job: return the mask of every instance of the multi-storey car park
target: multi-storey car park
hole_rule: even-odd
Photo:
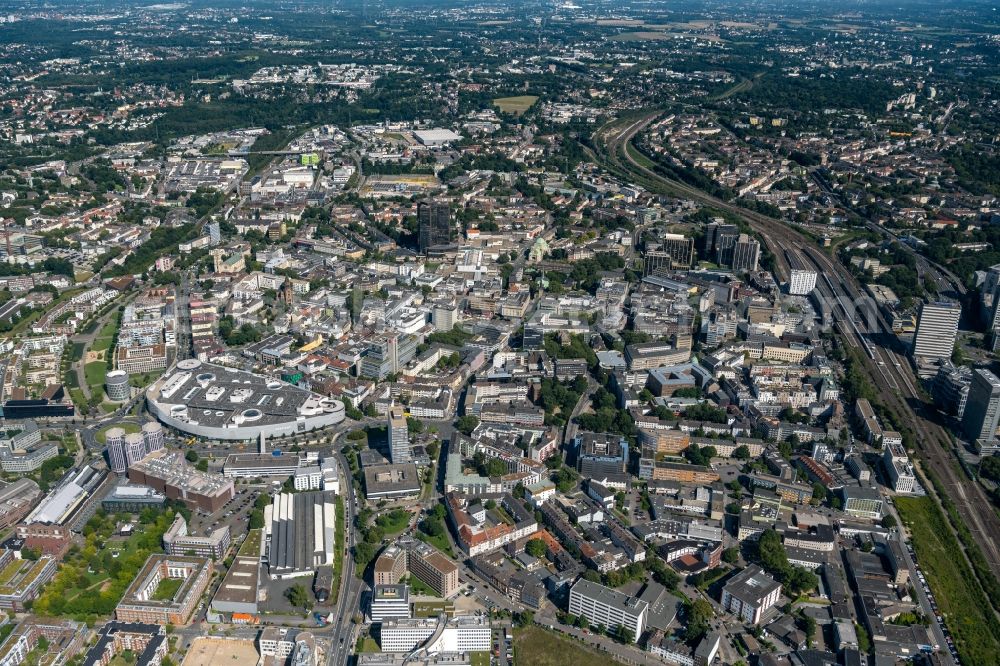
[[[250,440],[263,435],[269,437],[301,433],[338,424],[345,419],[345,408],[342,403],[277,380],[247,372],[201,362],[195,359],[183,359],[147,390],[147,404],[151,412],[165,424],[189,434],[206,438],[228,440]]]

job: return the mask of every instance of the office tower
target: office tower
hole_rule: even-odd
[[[105,435],[110,469],[117,474],[122,474],[128,469],[129,463],[126,456],[125,435],[125,429],[116,427],[108,430]]]
[[[420,252],[425,253],[432,248],[440,246],[445,246],[451,243],[451,232],[450,211],[447,203],[431,201],[419,203],[417,208],[418,226],[418,246]]]
[[[974,442],[978,440],[993,440],[1000,420],[1000,378],[990,371],[982,368],[974,370],[967,400],[962,419],[962,426],[968,438]]]
[[[758,241],[745,234],[740,234],[733,246],[732,253],[731,267],[734,272],[752,272],[758,270],[758,265],[760,253],[760,245]]]
[[[810,270],[793,268],[790,273],[790,278],[788,284],[788,293],[791,295],[807,295],[815,288],[818,276],[816,272]]]
[[[650,243],[644,255],[644,275],[653,275],[663,273],[678,267],[690,267],[694,260],[694,240],[679,234],[665,234],[659,241]]]
[[[217,245],[221,243],[221,227],[220,223],[216,221],[217,222],[212,222],[207,225],[208,230],[211,244],[213,245]]]
[[[983,277],[979,288],[981,296],[981,316],[986,325],[987,331],[990,335],[990,342],[992,351],[1000,351],[1000,264],[990,267]]]
[[[147,422],[142,427],[142,434],[144,439],[146,452],[152,452],[164,448],[164,433],[162,425],[157,422]]]
[[[728,265],[732,263],[732,255],[733,249],[740,235],[739,229],[734,225],[716,225],[712,233],[713,239],[712,252],[715,262],[721,265]]]
[[[401,406],[394,405],[389,408],[388,415],[388,437],[391,462],[395,464],[407,462],[412,458],[411,453],[407,421]]]
[[[679,234],[668,233],[663,236],[661,240],[662,251],[666,252],[670,256],[674,266],[691,266],[694,260],[694,240]]]
[[[451,304],[435,304],[432,315],[432,323],[436,331],[451,331],[454,327],[458,320],[458,308]]]
[[[794,249],[786,249],[785,254],[790,270],[790,275],[788,283],[788,293],[791,295],[807,295],[815,288],[818,276],[816,271],[811,268],[806,262],[800,253]]]
[[[912,356],[929,360],[947,359],[951,357],[953,353],[961,311],[961,306],[956,303],[942,301],[922,304],[912,348]]]
[[[141,433],[127,433],[124,440],[125,454],[128,466],[131,466],[146,456],[145,439]]]

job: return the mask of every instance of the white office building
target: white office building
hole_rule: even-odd
[[[790,278],[788,284],[788,292],[792,295],[807,295],[816,287],[817,277],[817,272],[809,270],[793,268],[790,273]]]
[[[373,622],[381,622],[391,619],[412,617],[409,599],[409,587],[404,584],[384,584],[375,586],[372,594],[370,608],[370,616]]]
[[[491,626],[486,616],[468,615],[447,619],[442,627],[440,618],[409,618],[393,619],[382,622],[380,629],[380,645],[383,652],[409,652],[436,636],[432,643],[423,646],[428,653],[480,652],[491,650]]]
[[[638,640],[645,629],[649,606],[647,602],[585,579],[580,579],[570,591],[569,614],[586,617],[591,626],[603,625],[610,631],[615,631],[619,625],[630,631],[634,642]]]
[[[388,415],[388,436],[391,461],[394,464],[409,462],[412,456],[409,438],[407,421],[402,406],[394,405],[389,408]]]
[[[943,301],[922,304],[916,331],[913,342],[912,353],[914,357],[929,360],[947,359],[951,358],[954,348],[961,311],[961,306],[956,303]]]
[[[777,604],[781,593],[781,585],[771,578],[758,565],[751,565],[731,578],[723,588],[721,602],[724,609],[740,618],[744,622],[755,624],[759,622],[764,612]]]

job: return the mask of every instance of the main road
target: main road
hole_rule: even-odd
[[[860,355],[863,366],[884,402],[896,415],[899,420],[913,429],[915,444],[921,460],[939,481],[981,549],[994,576],[1000,578],[1000,549],[995,538],[1000,532],[1000,520],[981,486],[963,474],[956,463],[951,435],[932,417],[935,413],[917,389],[919,384],[892,331],[850,272],[826,254],[811,248],[815,245],[804,234],[778,220],[715,197],[697,188],[657,173],[639,161],[632,142],[637,133],[649,126],[661,113],[654,109],[621,121],[610,123],[596,131],[594,145],[604,146],[603,163],[610,171],[652,191],[687,198],[742,218],[760,235],[776,259],[779,278],[787,279],[790,270],[784,259],[784,249],[803,250],[816,265],[828,294],[839,299],[849,310],[841,315],[842,327],[849,344],[865,347],[866,352]],[[858,309],[872,314],[856,328],[848,323],[858,316]]]

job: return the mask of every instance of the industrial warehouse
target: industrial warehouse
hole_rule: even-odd
[[[338,424],[345,419],[345,408],[342,403],[274,379],[203,362],[193,359],[185,359],[178,362],[174,368],[151,385],[146,394],[148,409],[165,424],[194,436],[225,440],[245,440],[301,433]]]
[[[316,568],[333,564],[336,514],[334,503],[335,494],[328,492],[303,492],[294,494],[282,493],[275,495],[273,502],[265,511],[268,571],[272,580],[314,575]]]

